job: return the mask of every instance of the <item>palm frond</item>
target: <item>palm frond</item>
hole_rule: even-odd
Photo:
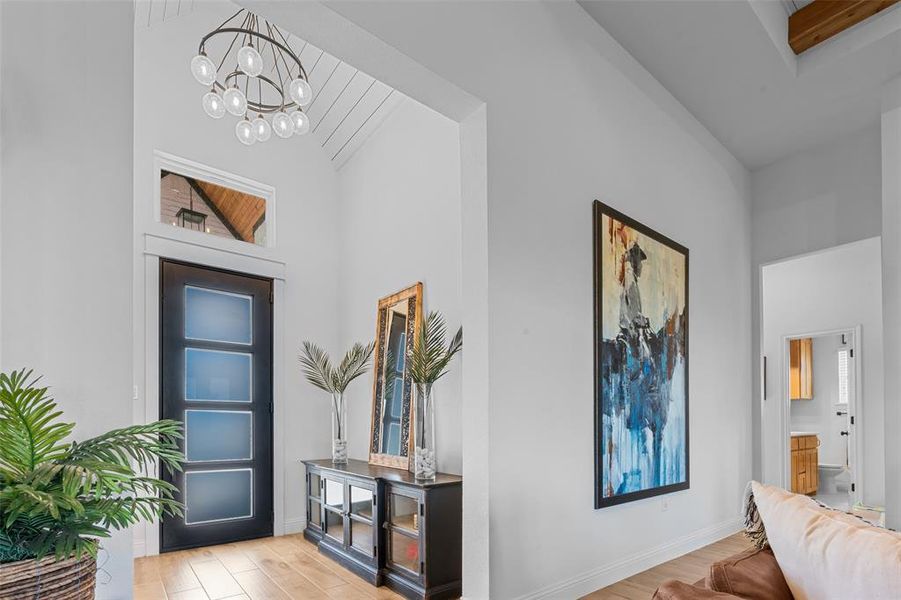
[[[439,312],[431,311],[419,329],[414,346],[408,357],[408,361],[412,380],[416,383],[423,384],[430,384],[447,374],[450,362],[462,349],[463,339],[462,326],[458,330],[447,346],[445,346],[447,329],[444,318]]]
[[[310,384],[332,394],[334,390],[333,383],[333,370],[329,356],[323,349],[309,341],[304,341],[299,359],[301,364],[301,370],[304,375]]]
[[[374,341],[366,345],[359,343],[355,343],[351,349],[346,353],[336,372],[338,376],[339,391],[343,392],[350,382],[361,376],[368,370],[374,349]]]
[[[374,349],[374,343],[365,344],[357,343],[347,352],[339,365],[334,367],[328,354],[321,348],[312,342],[304,341],[299,359],[301,366],[301,370],[309,383],[331,394],[342,393],[353,380],[363,375],[368,369]]]
[[[72,555],[96,554],[99,538],[109,537],[111,530],[128,527],[142,519],[151,519],[164,514],[181,514],[181,505],[173,499],[174,485],[145,475],[159,461],[169,469],[180,469],[183,458],[178,449],[178,440],[181,436],[181,424],[173,420],[116,429],[81,442],[66,441],[75,425],[59,421],[62,415],[45,387],[38,387],[31,371],[23,370],[0,375],[0,563],[53,554],[60,558]]]
[[[62,415],[52,398],[48,396],[46,387],[35,387],[40,378],[32,377],[32,370],[24,370],[0,375],[0,469],[21,476],[33,469],[38,463],[54,460],[64,455],[69,446],[62,441],[73,431],[74,423],[53,422]]]

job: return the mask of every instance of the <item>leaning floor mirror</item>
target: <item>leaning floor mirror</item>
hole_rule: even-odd
[[[374,373],[373,400],[369,462],[376,465],[405,469],[409,468],[413,445],[412,416],[412,380],[406,365],[406,357],[412,349],[421,323],[422,299],[422,283],[417,284],[379,300],[376,318],[376,346],[374,356]]]

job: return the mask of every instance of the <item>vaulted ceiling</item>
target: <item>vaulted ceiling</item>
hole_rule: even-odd
[[[288,35],[288,43],[299,56],[307,71],[314,94],[314,101],[305,109],[311,121],[311,133],[318,141],[335,168],[339,169],[381,124],[396,106],[407,96],[332,55],[293,35]],[[151,27],[200,9],[203,0],[150,0],[140,4],[136,17],[138,23],[145,23]],[[219,24],[211,19],[210,30]],[[198,36],[207,32],[198,32]]]
[[[807,3],[802,0],[790,0],[791,8],[782,3],[750,0],[695,1],[691,0],[581,1],[580,5],[685,106],[737,158],[749,169],[755,169],[805,148],[879,123],[882,85],[901,73],[901,4],[892,7],[797,56],[788,46],[787,20],[790,9]]]

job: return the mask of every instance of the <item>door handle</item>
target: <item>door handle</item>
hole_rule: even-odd
[[[840,435],[843,436],[847,436],[849,435],[849,431],[840,431]]]

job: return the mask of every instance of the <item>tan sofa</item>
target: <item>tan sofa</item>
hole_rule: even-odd
[[[767,547],[763,549],[751,549],[711,565],[708,575],[705,579],[692,585],[674,580],[667,581],[659,587],[654,596],[656,600],[730,599],[739,598],[750,600],[793,600],[792,595],[771,549]]]
[[[901,596],[901,534],[871,524],[859,518],[821,505],[809,497],[791,493],[777,487],[751,482],[745,496],[745,531],[760,549],[752,549],[711,565],[708,576],[694,585],[669,580],[659,587],[654,596],[657,600],[682,600],[716,598],[739,598],[747,600],[791,600],[795,598],[823,598],[900,600]]]

